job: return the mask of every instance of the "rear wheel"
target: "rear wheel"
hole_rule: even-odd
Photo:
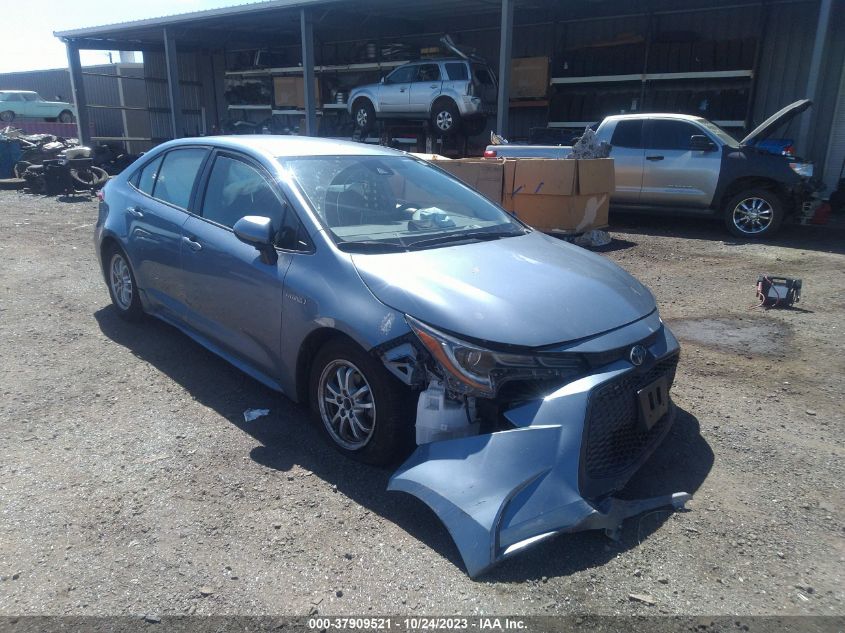
[[[60,113],[58,117],[58,121],[64,123],[71,123],[75,120],[73,114],[69,111],[65,110]]]
[[[120,317],[128,321],[137,321],[143,316],[143,312],[134,275],[125,252],[117,246],[112,246],[106,250],[106,256],[104,260],[107,283],[112,302]]]
[[[442,100],[437,102],[432,110],[431,123],[436,133],[442,136],[454,135],[460,129],[460,114],[456,105],[450,100]]]
[[[328,342],[316,355],[310,377],[310,401],[313,417],[335,448],[351,458],[370,464],[389,464],[405,456],[412,447],[414,420],[410,405],[410,390],[387,371],[382,364],[351,341],[337,339]]]
[[[775,191],[768,189],[749,189],[739,193],[731,198],[727,203],[724,210],[724,219],[726,226],[731,233],[737,237],[757,239],[773,235],[780,227],[783,220],[784,210],[784,203]]]

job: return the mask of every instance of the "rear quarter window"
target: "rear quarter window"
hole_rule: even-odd
[[[447,75],[449,80],[468,80],[469,76],[467,68],[464,63],[456,62],[450,62],[444,64]]]
[[[164,157],[160,156],[148,163],[143,167],[132,177],[130,181],[137,189],[146,194],[152,196],[156,177],[163,158]]]

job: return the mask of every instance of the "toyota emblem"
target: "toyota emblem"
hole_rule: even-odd
[[[629,356],[631,362],[634,366],[638,366],[642,365],[646,358],[647,353],[645,348],[641,345],[636,345],[631,348]]]

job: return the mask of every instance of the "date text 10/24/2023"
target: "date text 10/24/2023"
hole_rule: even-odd
[[[504,630],[518,631],[527,629],[526,623],[519,618],[499,617],[478,617],[474,618],[458,617],[425,617],[421,616],[396,618],[388,617],[315,617],[308,620],[308,629],[326,631],[331,629],[344,630],[373,631],[386,630],[413,631],[466,630],[493,631]]]

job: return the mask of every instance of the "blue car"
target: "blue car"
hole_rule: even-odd
[[[527,546],[558,533],[586,529],[617,529],[623,519],[653,507],[684,504],[686,493],[635,501],[614,497],[666,435],[676,415],[669,394],[679,356],[679,344],[661,320],[651,292],[608,259],[533,230],[444,171],[407,153],[355,143],[295,137],[242,136],[177,140],[160,145],[109,182],[103,190],[95,235],[96,252],[116,312],[129,321],[150,315],[167,322],[266,385],[307,406],[329,442],[347,456],[373,464],[400,464],[388,487],[418,496],[444,521],[473,577]]]

